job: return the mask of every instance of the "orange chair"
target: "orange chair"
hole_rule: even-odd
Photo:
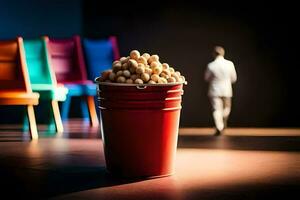
[[[38,137],[36,122],[35,117],[34,110],[33,106],[38,104],[39,97],[39,93],[33,93],[31,87],[25,59],[23,43],[23,39],[19,36],[16,40],[6,41],[0,41],[0,105],[23,105],[27,107],[27,114],[29,123],[29,127],[31,139],[37,139]]]

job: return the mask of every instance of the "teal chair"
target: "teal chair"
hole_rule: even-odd
[[[52,69],[47,49],[47,37],[44,37],[40,39],[28,40],[24,40],[24,45],[26,62],[28,67],[29,74],[32,90],[40,94],[40,101],[46,102],[48,106],[49,113],[45,113],[46,117],[48,114],[48,122],[50,127],[55,127],[56,131],[60,133],[63,132],[63,126],[60,114],[59,109],[58,101],[65,101],[68,89],[62,85],[57,83],[54,71]]]

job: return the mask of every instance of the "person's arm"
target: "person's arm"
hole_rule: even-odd
[[[232,66],[231,79],[231,83],[235,83],[237,80],[237,74],[233,63],[232,62]]]
[[[204,77],[205,81],[209,82],[211,79],[212,78],[212,74],[209,68],[210,67],[207,67],[205,72]]]

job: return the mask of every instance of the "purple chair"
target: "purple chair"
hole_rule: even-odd
[[[55,72],[58,83],[63,85],[68,88],[68,93],[66,101],[62,103],[62,107],[61,114],[63,120],[66,120],[68,118],[70,107],[72,97],[79,96],[77,97],[82,97],[81,108],[83,115],[89,114],[89,118],[91,126],[98,126],[99,124],[98,118],[96,112],[94,98],[96,95],[96,85],[92,81],[88,80],[84,58],[81,43],[79,35],[74,37],[66,39],[55,39],[49,38],[47,47],[49,52],[51,65]]]

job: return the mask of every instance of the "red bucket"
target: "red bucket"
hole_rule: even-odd
[[[126,177],[155,177],[171,175],[174,171],[174,163],[177,145],[178,131],[180,117],[181,103],[181,97],[183,93],[182,83],[150,85],[134,85],[111,83],[102,83],[98,82],[98,94],[100,111],[102,122],[101,131],[104,144],[104,150],[107,170],[114,174],[117,174]]]

